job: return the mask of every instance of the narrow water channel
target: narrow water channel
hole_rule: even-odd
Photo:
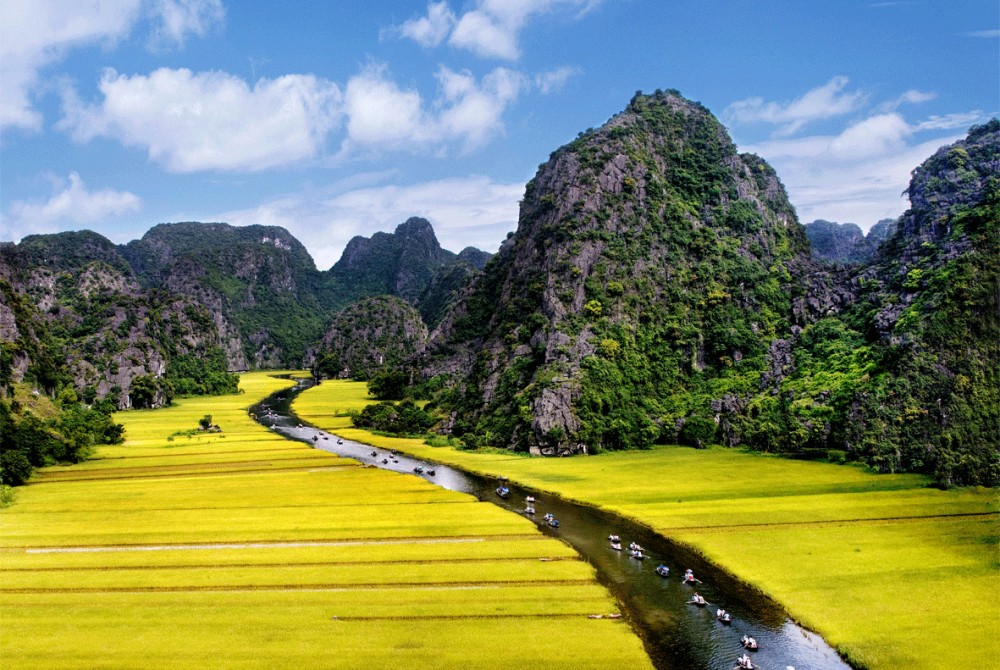
[[[614,514],[510,484],[509,498],[497,496],[497,481],[441,465],[346,440],[302,423],[291,410],[292,399],[311,384],[303,383],[270,396],[252,409],[258,421],[288,438],[303,441],[315,447],[385,469],[422,478],[450,490],[463,492],[523,515],[527,496],[534,496],[536,514],[530,517],[545,534],[564,540],[596,569],[599,581],[613,593],[659,670],[731,670],[742,653],[741,639],[745,634],[756,639],[759,649],[750,653],[755,667],[765,670],[851,670],[822,638],[796,625],[777,604],[649,529]],[[646,560],[631,559],[627,546],[632,541],[642,545]],[[701,582],[693,587],[682,583],[684,571],[690,568]],[[621,537],[623,551],[612,550],[608,538],[612,533]],[[696,591],[709,603],[702,608],[688,603]],[[722,608],[733,616],[727,625],[717,620],[716,610]],[[558,528],[549,527],[542,517],[551,512],[560,522]],[[658,565],[670,567],[670,577],[664,578],[655,573]]]

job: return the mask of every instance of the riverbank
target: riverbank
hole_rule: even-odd
[[[613,597],[596,582],[594,570],[560,541],[545,537],[530,521],[463,494],[446,491],[418,478],[379,471],[281,437],[250,419],[248,406],[293,383],[256,372],[240,376],[243,395],[179,400],[172,408],[116,414],[126,428],[125,444],[98,448],[95,460],[72,466],[43,469],[0,514],[0,654],[11,668],[285,668],[298,670],[348,668],[561,668],[652,667],[641,643],[623,620],[588,615],[618,613]],[[192,430],[206,413],[223,429],[217,434]]]
[[[348,438],[492,476],[504,475],[527,486],[605,508],[642,522],[668,538],[684,542],[737,577],[774,597],[802,624],[820,633],[856,667],[885,668],[989,667],[1000,654],[1000,573],[997,561],[1000,520],[997,491],[983,489],[943,491],[928,488],[928,479],[914,475],[875,475],[855,467],[796,461],[723,449],[699,450],[677,447],[565,459],[534,459],[512,454],[464,452],[447,447],[429,447],[420,440],[388,438],[351,428],[346,412],[372,402],[363,383],[330,380],[301,394],[293,408],[304,420]]]

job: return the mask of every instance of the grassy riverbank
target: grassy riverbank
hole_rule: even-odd
[[[796,461],[723,449],[699,450],[677,447],[565,459],[534,459],[503,453],[477,453],[424,445],[422,441],[388,438],[353,429],[344,413],[370,403],[364,384],[331,380],[304,393],[295,402],[295,412],[314,424],[350,438],[494,476],[502,474],[525,485],[610,509],[643,522],[668,537],[684,542],[740,578],[757,586],[783,604],[799,622],[819,632],[855,665],[876,670],[899,668],[991,667],[1000,655],[1000,556],[1000,519],[997,491],[984,489],[941,491],[928,488],[928,479],[914,475],[875,475],[855,467]]]
[[[651,667],[638,639],[623,621],[587,618],[589,614],[616,612],[614,601],[595,581],[593,570],[561,542],[544,537],[531,522],[466,495],[445,491],[417,477],[383,472],[283,439],[249,419],[246,408],[256,400],[289,384],[260,373],[242,375],[243,395],[183,400],[168,409],[117,414],[127,431],[125,444],[99,448],[96,459],[76,466],[43,469],[0,516],[0,659],[17,668],[323,668],[564,668]],[[189,433],[206,413],[224,429],[220,434]]]

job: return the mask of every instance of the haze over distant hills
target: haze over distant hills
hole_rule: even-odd
[[[411,217],[390,234],[354,238],[331,270],[319,271],[303,246],[283,228],[205,223],[162,224],[122,247],[90,231],[33,236],[0,247],[0,388],[24,380],[49,393],[73,386],[85,397],[113,396],[120,407],[166,403],[176,386],[231,370],[312,365],[365,378],[389,367],[405,373],[414,394],[433,398],[443,420],[437,429],[461,437],[469,447],[484,444],[555,454],[645,447],[658,442],[715,443],[832,460],[861,460],[884,471],[932,471],[942,483],[999,483],[998,420],[997,226],[1000,122],[973,128],[966,140],[941,150],[915,171],[909,190],[911,209],[895,222],[882,221],[865,237],[855,225],[817,221],[802,227],[775,171],[758,156],[738,153],[725,130],[707,109],[671,91],[633,97],[626,110],[553,153],[526,188],[518,229],[493,256],[471,248],[457,254],[441,249],[429,221]]]

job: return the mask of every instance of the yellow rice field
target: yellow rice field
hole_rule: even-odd
[[[596,583],[592,569],[562,542],[544,537],[531,522],[468,496],[440,489],[417,477],[383,472],[280,438],[249,419],[247,406],[290,382],[259,373],[242,375],[242,395],[182,400],[169,409],[121,413],[115,417],[126,425],[126,444],[99,448],[96,459],[80,465],[44,469],[18,493],[17,504],[0,512],[0,659],[10,668],[410,668],[566,668],[651,667],[639,640],[622,620],[588,617],[618,612],[610,594]],[[185,435],[205,413],[224,429],[222,433]]]
[[[331,380],[300,395],[293,408],[303,419],[345,437],[492,476],[507,475],[514,482],[618,512],[690,546],[731,573],[774,597],[800,622],[825,636],[853,665],[874,670],[996,667],[1000,658],[1000,502],[996,489],[934,490],[926,478],[915,475],[876,475],[856,467],[797,461],[724,449],[696,450],[677,446],[568,459],[541,459],[500,452],[475,453],[425,445],[422,440],[386,438],[352,428],[343,412],[370,403],[364,384]]]

